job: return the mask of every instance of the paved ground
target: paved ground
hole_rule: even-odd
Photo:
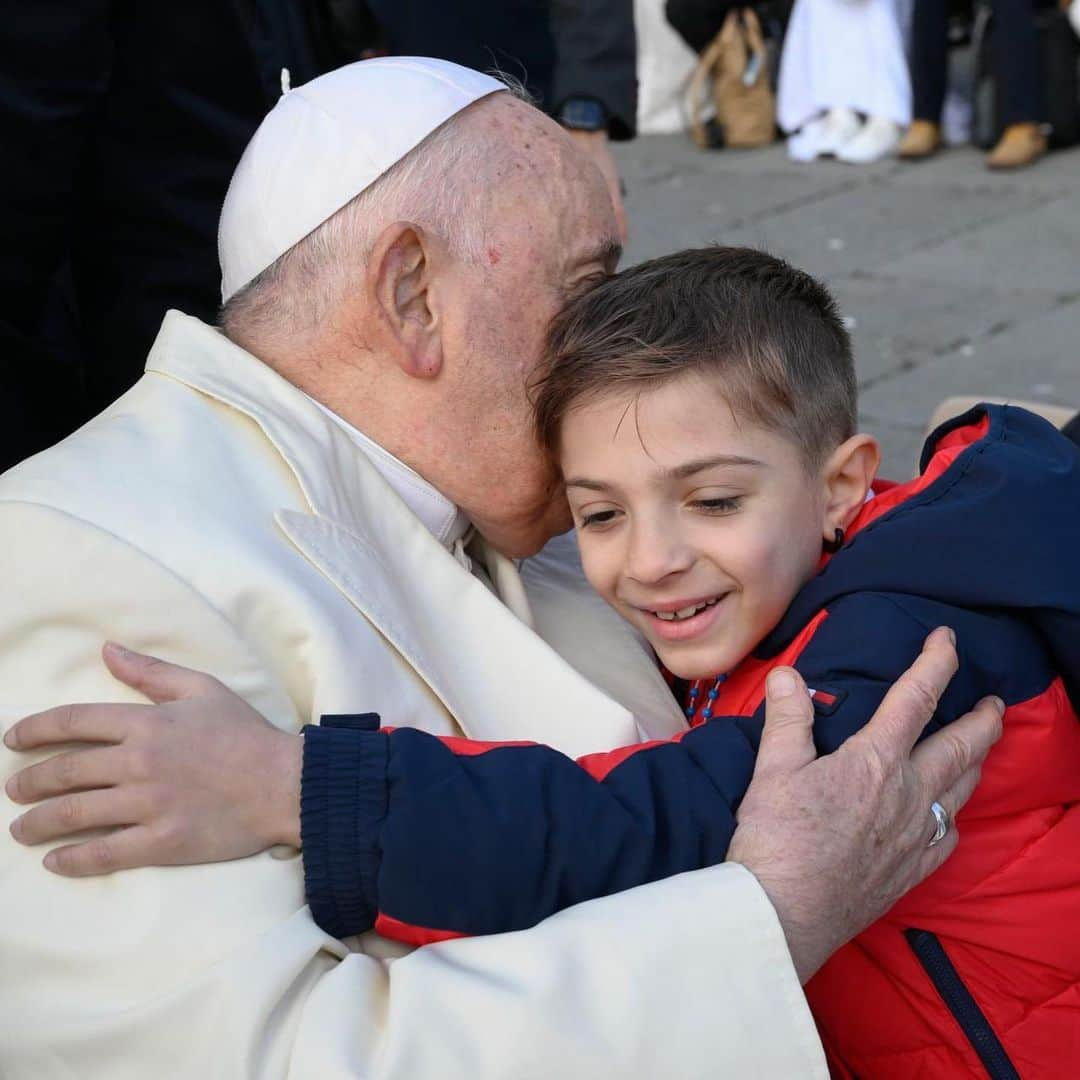
[[[1080,148],[1054,154],[1034,168],[1014,174],[989,174],[976,151],[952,150],[918,166],[889,161],[865,168],[823,162],[799,166],[788,162],[782,145],[761,151],[700,152],[681,136],[648,136],[616,148],[627,187],[632,234],[627,263],[709,241],[755,245],[784,256],[830,283],[853,329],[864,426],[883,440],[885,475],[901,478],[914,472],[927,419],[938,401],[952,393],[991,394],[1080,406]]]

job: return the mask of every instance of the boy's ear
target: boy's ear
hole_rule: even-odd
[[[863,505],[880,464],[880,448],[876,439],[867,434],[856,434],[838,447],[824,464],[822,475],[825,491],[823,536],[826,541],[833,541],[837,528],[847,529]]]
[[[412,378],[432,379],[439,375],[443,364],[439,311],[434,284],[437,262],[432,239],[420,226],[407,222],[396,222],[384,229],[376,241],[366,266],[366,285],[369,301],[382,326],[384,346],[402,371]]]

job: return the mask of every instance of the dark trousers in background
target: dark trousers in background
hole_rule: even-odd
[[[993,0],[992,52],[1002,107],[1002,120],[1005,125],[1044,121],[1043,82],[1032,0]],[[913,115],[917,119],[940,123],[946,89],[949,0],[916,0],[913,13],[911,71],[914,101]]]
[[[765,35],[777,43],[781,42],[795,0],[665,0],[665,18],[695,52],[702,53],[721,29],[730,10],[752,8],[760,19]]]
[[[367,3],[386,35],[386,42],[392,54],[430,56],[448,60],[481,71],[499,70],[520,80],[543,107],[551,108],[555,48],[550,27],[549,0],[371,0]]]
[[[748,0],[686,0],[665,0],[665,16],[670,24],[696,52],[702,53],[718,32],[730,10],[747,5]]]
[[[615,139],[631,138],[636,126],[636,53],[632,0],[366,0],[369,8],[381,27],[390,53],[437,57],[485,72],[497,69],[520,80],[543,110],[556,113],[569,97],[597,99],[608,111],[610,136]]]
[[[316,0],[159,0],[0,0],[0,340],[0,471],[57,441],[107,405],[137,380],[166,309],[175,307],[212,322],[220,300],[216,242],[217,219],[231,173],[255,127],[280,95],[282,66],[298,85],[339,61],[321,56],[314,21]]]

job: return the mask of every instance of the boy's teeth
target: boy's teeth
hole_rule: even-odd
[[[687,607],[674,612],[654,612],[653,614],[662,620],[667,621],[682,620],[690,617],[712,605],[716,601],[709,601],[703,603]]]

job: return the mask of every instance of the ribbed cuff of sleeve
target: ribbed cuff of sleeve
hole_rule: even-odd
[[[371,930],[377,913],[377,876],[380,860],[378,841],[387,806],[387,768],[390,740],[379,731],[363,731],[320,726],[305,726],[300,816],[306,895],[314,921],[326,932],[340,938]]]

